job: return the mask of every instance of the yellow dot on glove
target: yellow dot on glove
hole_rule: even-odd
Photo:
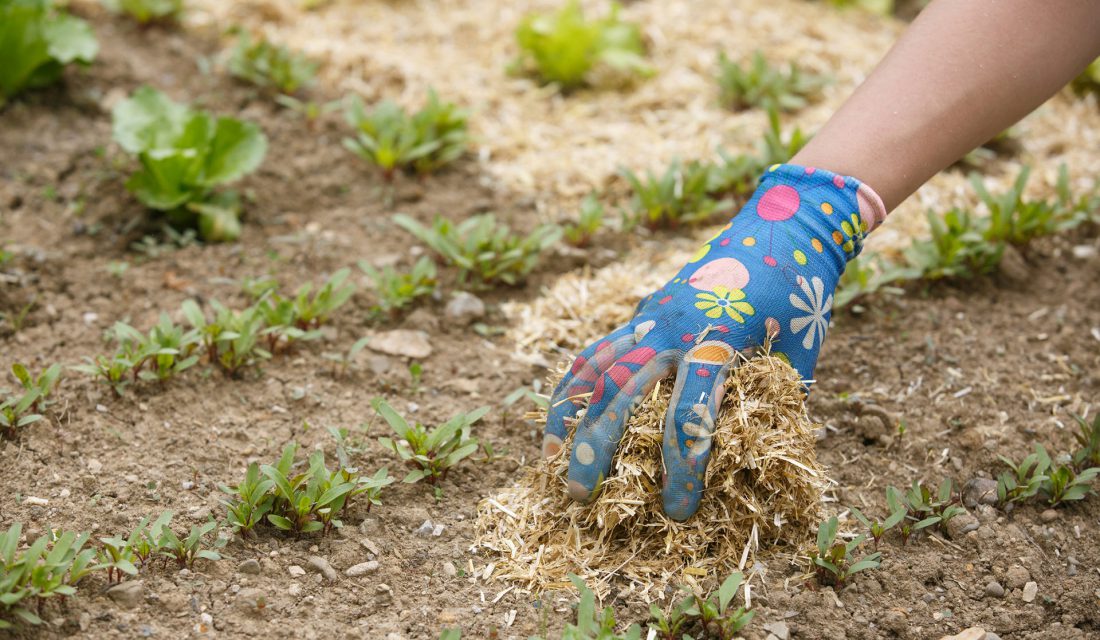
[[[742,242],[743,246],[751,247],[755,245],[756,241],[754,237],[750,236],[743,239]]]
[[[821,210],[827,215],[831,215],[833,212],[833,208],[831,204],[827,202],[821,203]]]
[[[796,250],[793,252],[793,256],[796,262],[800,265],[805,265],[807,262],[807,258],[805,254],[800,250]]]
[[[816,252],[821,253],[823,252],[823,245],[821,241],[816,238],[811,239],[811,244]]]

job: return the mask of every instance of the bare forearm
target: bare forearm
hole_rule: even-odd
[[[868,78],[792,162],[854,176],[872,186],[891,210],[933,175],[1026,115],[1055,93],[1100,54],[1100,2],[1093,0],[937,0],[928,6]]]

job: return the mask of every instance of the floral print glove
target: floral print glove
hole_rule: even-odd
[[[763,176],[753,196],[737,216],[701,248],[669,283],[640,302],[634,317],[627,324],[582,351],[553,394],[542,449],[547,458],[559,453],[569,426],[576,428],[568,475],[568,492],[574,499],[587,502],[596,495],[611,466],[612,459],[631,413],[659,380],[676,371],[676,380],[665,423],[663,503],[667,516],[682,521],[696,512],[702,495],[704,472],[710,456],[711,438],[724,383],[736,351],[760,346],[770,335],[775,355],[786,358],[809,385],[830,318],[834,289],[847,263],[860,252],[863,236],[885,220],[886,212],[877,194],[857,180],[810,167],[775,165]],[[577,419],[586,398],[588,410]]]

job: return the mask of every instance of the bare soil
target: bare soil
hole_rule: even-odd
[[[492,209],[518,229],[529,229],[538,217],[530,200],[486,185],[474,160],[424,182],[400,181],[389,208],[381,181],[339,145],[343,126],[335,116],[313,128],[250,89],[189,63],[218,54],[216,37],[137,27],[96,13],[92,17],[103,51],[93,68],[69,74],[67,86],[30,95],[0,113],[0,239],[17,257],[3,268],[0,310],[7,318],[30,305],[24,324],[0,332],[5,364],[21,360],[36,369],[105,351],[102,333],[120,319],[145,329],[187,298],[242,303],[241,280],[270,273],[291,288],[358,261],[410,263],[416,253],[407,236],[388,221],[395,209],[427,221],[437,214],[457,218]],[[236,484],[250,460],[273,461],[288,441],[334,451],[327,426],[348,427],[363,447],[355,459],[367,470],[398,464],[372,441],[387,430],[368,405],[375,395],[428,423],[499,399],[546,372],[515,361],[508,341],[449,323],[435,300],[389,326],[426,330],[434,346],[417,389],[401,358],[364,357],[349,375],[337,378],[320,351],[345,349],[368,331],[368,295],[360,294],[336,317],[323,345],[304,348],[233,381],[202,367],[165,386],[140,386],[122,398],[76,373],[66,378],[50,420],[33,426],[19,440],[0,443],[0,527],[21,520],[32,534],[53,527],[94,532],[96,537],[128,532],[141,517],[173,509],[178,527],[221,516],[218,484]],[[885,486],[993,475],[1001,470],[997,455],[1021,458],[1037,442],[1062,452],[1071,446],[1069,409],[1100,411],[1100,262],[1096,227],[1034,246],[1023,278],[1004,277],[876,299],[862,315],[839,315],[822,357],[810,410],[829,427],[818,453],[834,478],[836,504],[882,509]],[[232,541],[220,562],[200,562],[192,573],[157,566],[142,574],[144,601],[126,610],[107,597],[103,576],[87,579],[76,598],[43,609],[49,626],[17,632],[16,637],[171,638],[200,635],[291,637],[435,638],[443,626],[462,626],[466,638],[524,638],[547,629],[552,638],[571,617],[572,593],[526,594],[480,577],[492,559],[469,553],[477,501],[516,478],[520,466],[538,454],[539,433],[517,415],[497,408],[476,432],[504,454],[491,462],[471,461],[451,473],[437,502],[424,486],[396,484],[370,513],[358,506],[334,536],[296,540],[266,531],[255,541]],[[1005,638],[1100,638],[1100,500],[1094,497],[1043,516],[1044,506],[972,509],[978,528],[964,534],[884,542],[884,564],[840,591],[808,588],[798,559],[761,556],[754,567],[756,620],[743,636],[763,639],[763,624],[785,619],[795,638],[936,638],[976,624]],[[110,142],[110,104],[142,83],[153,83],[174,97],[260,121],[272,144],[263,168],[240,185],[251,197],[241,242],[223,246],[192,246],[143,257],[128,246],[154,228],[123,187],[130,163]],[[495,306],[504,300],[537,295],[541,284],[579,263],[575,256],[549,259],[524,288],[486,292],[489,327],[505,322]],[[851,398],[876,404],[905,422],[904,437],[852,409]],[[644,620],[644,604],[611,598],[621,620]],[[330,583],[308,565],[311,555],[327,558],[340,577]],[[350,579],[343,570],[373,558],[380,562],[377,573]],[[237,595],[253,588],[263,595],[267,606],[256,612]],[[237,566],[247,559],[260,560],[260,575],[241,574]],[[416,532],[427,519],[444,527],[439,537]],[[1035,601],[1023,602],[1022,586],[1032,580],[1039,586]],[[1005,587],[1003,599],[984,595],[990,580]],[[130,262],[122,276],[110,275],[110,262]],[[1076,245],[1092,246],[1091,257],[1072,257]],[[29,496],[49,500],[46,506],[28,506]],[[302,578],[290,575],[291,565],[308,569]]]

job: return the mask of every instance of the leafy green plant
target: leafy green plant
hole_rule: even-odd
[[[70,369],[98,378],[102,378],[112,389],[116,396],[121,396],[125,390],[133,381],[132,373],[135,365],[134,354],[127,354],[117,353],[110,356],[100,354],[93,357],[86,356],[84,364],[74,365]]]
[[[36,376],[32,375],[25,365],[21,363],[14,363],[12,367],[12,373],[23,388],[25,393],[35,392],[35,397],[32,407],[37,413],[43,410],[49,405],[49,398],[58,385],[62,371],[62,366],[56,363],[48,367]]]
[[[892,529],[905,519],[908,512],[904,506],[898,505],[897,508],[891,506],[889,516],[881,522],[867,518],[862,512],[855,507],[850,508],[851,512],[860,522],[866,526],[873,540],[876,550],[881,539],[888,531]]]
[[[693,604],[684,611],[684,615],[697,618],[705,636],[719,640],[732,640],[740,630],[747,626],[754,616],[754,612],[748,610],[744,607],[731,608],[730,604],[743,582],[743,575],[739,572],[735,572],[726,578],[716,591],[706,598],[696,593],[693,598]]]
[[[152,557],[160,553],[163,536],[163,530],[171,523],[172,511],[166,511],[150,524],[149,517],[143,517],[128,538],[112,537],[100,538],[104,550],[99,555],[97,569],[107,569],[108,581],[120,581],[123,574],[135,576],[138,572],[137,561],[143,569]]]
[[[271,357],[271,353],[260,346],[264,324],[264,318],[261,310],[257,304],[240,311],[231,310],[214,299],[209,303],[214,313],[213,319],[208,321],[205,314],[193,300],[186,300],[182,306],[183,314],[198,333],[204,344],[205,353],[210,362],[220,367],[227,375],[236,376],[245,368]]]
[[[16,521],[5,531],[0,533],[0,613],[31,625],[38,625],[44,623],[40,616],[42,604],[49,599],[69,597],[76,593],[76,585],[95,568],[96,550],[84,547],[91,535],[59,531],[40,536],[25,550],[19,550],[19,541],[22,534],[22,524]],[[14,624],[0,617],[0,630],[11,629]]]
[[[578,0],[570,0],[555,14],[526,16],[518,26],[514,34],[521,52],[511,67],[513,72],[536,76],[541,82],[557,84],[564,92],[589,84],[599,84],[598,76],[608,77],[622,83],[653,75],[653,70],[645,61],[645,48],[639,26],[619,19],[619,4],[612,3],[608,16],[597,20],[586,20]]]
[[[165,212],[171,223],[182,228],[197,227],[200,236],[207,241],[234,241],[240,234],[239,199],[233,191],[214,191],[223,185],[234,182],[257,169],[266,154],[267,140],[258,125],[228,117],[215,118],[209,114],[172,101],[161,92],[147,86],[138,89],[132,97],[119,103],[113,110],[114,139],[126,151],[138,157],[141,167],[125,184],[146,207]]]
[[[360,338],[350,347],[346,353],[332,352],[323,352],[322,357],[335,363],[337,370],[336,375],[341,376],[346,375],[347,371],[357,355],[367,346],[370,340],[370,336],[365,336]]]
[[[1079,76],[1073,80],[1072,85],[1078,93],[1083,94],[1090,91],[1100,93],[1100,57],[1091,63]]]
[[[398,170],[413,171],[418,174],[435,172],[458,159],[465,153],[469,140],[467,129],[468,113],[453,103],[441,102],[434,91],[429,91],[427,103],[417,112],[410,114],[396,104],[387,100],[380,102],[369,114],[359,96],[354,96],[349,100],[345,113],[346,120],[356,131],[356,137],[344,138],[344,147],[381,169],[385,180],[390,183]]]
[[[216,536],[212,543],[206,543],[205,537],[217,529],[217,523],[212,519],[205,524],[192,526],[186,537],[180,538],[167,523],[160,530],[160,536],[158,540],[159,553],[163,556],[176,561],[178,567],[192,569],[199,558],[214,561],[221,560],[221,555],[216,550],[225,546],[229,540]]]
[[[47,86],[60,79],[65,66],[72,63],[90,64],[98,53],[98,43],[89,25],[84,21],[54,7],[50,0],[0,0],[0,61],[0,109],[10,99],[24,90]]]
[[[372,405],[398,435],[398,440],[386,437],[377,439],[385,449],[394,451],[412,469],[404,479],[404,483],[414,483],[426,478],[429,484],[436,488],[445,479],[449,470],[478,450],[478,441],[470,436],[471,426],[487,414],[490,407],[482,407],[468,413],[459,413],[445,423],[429,430],[417,421],[412,426],[381,398],[372,400]]]
[[[580,599],[577,606],[577,616],[575,624],[567,624],[563,630],[561,636],[562,640],[641,640],[641,628],[636,624],[631,625],[623,635],[616,632],[616,622],[613,609],[609,606],[598,613],[596,607],[595,594],[585,583],[582,579],[573,574],[569,574],[569,578],[580,594]]]
[[[817,93],[827,80],[823,77],[812,74],[805,74],[792,62],[786,72],[770,65],[760,50],[756,50],[749,65],[743,66],[730,60],[723,51],[719,57],[718,82],[721,102],[725,107],[733,109],[746,109],[754,107],[773,107],[781,111],[792,111],[803,108],[807,103],[807,99]]]
[[[644,178],[626,169],[621,173],[630,185],[633,193],[629,211],[625,216],[625,221],[628,225],[641,224],[649,229],[676,228],[683,224],[693,224],[705,222],[713,218],[716,213],[733,205],[729,199],[716,200],[711,197],[712,182],[710,165],[697,161],[684,163],[677,159],[659,176],[648,170]]]
[[[30,389],[20,394],[4,398],[0,405],[0,437],[10,438],[14,437],[20,429],[43,419],[42,415],[32,411],[33,407],[38,400],[40,392],[36,389]]]
[[[102,0],[104,5],[113,11],[127,14],[141,24],[145,24],[178,20],[184,9],[184,0]]]
[[[574,222],[569,222],[563,226],[563,234],[566,241],[573,246],[582,248],[588,246],[604,224],[605,212],[604,208],[594,194],[589,194],[581,203],[578,219]]]
[[[1100,412],[1093,419],[1091,424],[1083,417],[1071,414],[1078,426],[1078,430],[1073,436],[1080,447],[1073,455],[1073,462],[1079,469],[1088,466],[1100,466]]]
[[[930,488],[915,480],[905,495],[905,499],[909,512],[917,521],[913,526],[914,531],[937,525],[943,529],[951,518],[965,512],[963,508],[957,505],[961,498],[953,491],[951,479],[944,479],[934,494]]]
[[[1068,501],[1078,501],[1093,492],[1092,483],[1100,472],[1100,467],[1090,467],[1076,473],[1070,465],[1057,465],[1050,470],[1042,488],[1048,499],[1050,505],[1055,506]]]
[[[968,211],[960,209],[953,209],[940,216],[931,211],[926,213],[931,234],[929,240],[917,240],[904,250],[905,269],[898,274],[900,279],[912,279],[935,280],[946,278],[971,277],[992,273],[1000,263],[1004,250],[1004,244],[986,242],[983,231],[984,221]]]
[[[975,174],[971,176],[972,185],[981,200],[989,211],[988,224],[983,232],[983,238],[990,242],[1005,242],[1015,245],[1023,245],[1040,236],[1049,235],[1077,226],[1091,217],[1095,204],[1089,194],[1074,201],[1069,185],[1068,170],[1064,164],[1060,166],[1055,200],[1026,200],[1023,195],[1030,173],[1030,167],[1024,165],[1009,191],[994,196],[986,189],[979,175]]]
[[[757,162],[762,169],[772,165],[787,162],[797,154],[809,141],[812,137],[796,126],[789,136],[784,135],[781,124],[778,110],[772,106],[768,106],[768,116],[769,126],[758,147],[758,153]]]
[[[818,583],[827,586],[833,586],[839,589],[854,575],[859,572],[880,567],[881,553],[876,551],[852,563],[852,554],[862,544],[866,536],[862,534],[847,543],[837,541],[838,519],[834,516],[819,526],[816,549],[811,554],[812,567]]]
[[[285,94],[292,94],[313,82],[319,64],[307,57],[284,46],[274,44],[262,37],[254,39],[247,31],[242,31],[228,62],[228,69],[232,75],[251,84],[264,88],[272,88]]]
[[[376,302],[371,309],[375,314],[393,316],[402,309],[410,305],[418,299],[435,293],[438,285],[436,266],[428,257],[422,256],[408,272],[399,272],[389,265],[378,270],[364,260],[359,261],[358,266],[372,280]]]
[[[319,102],[311,100],[303,100],[283,94],[275,96],[275,102],[305,119],[309,128],[315,130],[320,118],[340,110],[344,105],[344,100],[334,100],[326,102]]]
[[[394,215],[394,222],[424,243],[450,264],[459,269],[459,283],[484,286],[499,283],[510,285],[519,284],[537,264],[540,254],[558,241],[561,236],[561,228],[551,225],[539,226],[527,236],[513,234],[507,225],[499,222],[491,213],[470,217],[456,224],[449,220],[437,216],[431,228],[425,227],[406,214]]]
[[[1007,502],[1019,502],[1037,495],[1048,478],[1046,474],[1050,467],[1051,462],[1049,456],[1041,445],[1036,445],[1035,452],[1027,456],[1018,464],[1004,456],[997,456],[1010,468],[1011,472],[1004,472],[998,477],[997,486],[998,499],[1003,504]]]
[[[275,482],[268,477],[262,477],[260,466],[254,462],[248,465],[244,480],[236,488],[219,484],[219,490],[233,498],[220,501],[227,508],[227,522],[234,532],[247,537],[272,509],[274,498],[271,492]]]

